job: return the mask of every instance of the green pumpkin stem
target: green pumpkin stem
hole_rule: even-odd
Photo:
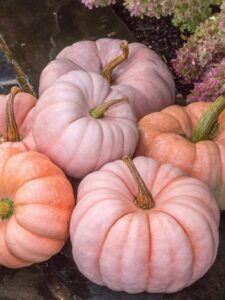
[[[9,97],[7,102],[6,111],[6,127],[3,139],[6,142],[17,142],[21,140],[17,124],[16,123],[14,113],[14,99],[17,93],[21,92],[20,88],[19,88],[16,86],[11,88]]]
[[[3,219],[7,219],[10,218],[13,213],[13,202],[12,200],[7,198],[2,198],[4,199],[0,199],[0,217],[3,221]]]
[[[103,68],[102,73],[103,77],[107,79],[110,84],[112,84],[113,80],[112,77],[112,73],[115,68],[116,67],[120,64],[125,60],[126,60],[129,54],[128,42],[124,40],[120,44],[120,49],[122,50],[122,54],[117,57],[110,62]]]
[[[122,102],[127,102],[129,101],[127,97],[123,97],[123,98],[111,100],[104,103],[103,103],[95,108],[90,110],[89,113],[93,118],[100,118],[104,117],[104,113],[112,106]]]
[[[197,123],[193,131],[192,135],[190,139],[193,143],[196,143],[203,140],[207,140],[212,139],[216,136],[218,129],[218,120],[219,116],[224,109],[225,107],[225,97],[221,96],[219,96],[212,104],[210,107],[203,115]]]
[[[145,209],[149,209],[153,208],[155,204],[152,196],[146,185],[141,177],[132,160],[129,156],[124,156],[123,159],[123,161],[128,167],[136,182],[137,182],[138,188],[138,193],[134,201],[135,205],[139,208]]]

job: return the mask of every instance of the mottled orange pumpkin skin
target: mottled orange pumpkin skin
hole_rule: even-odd
[[[200,102],[190,104],[184,108],[176,105],[168,107],[160,112],[150,114],[141,119],[138,124],[140,136],[138,147],[136,151],[136,155],[144,155],[158,160],[163,163],[173,163],[185,171],[189,175],[204,181],[213,191],[221,209],[225,209],[225,111],[221,114],[218,121],[219,127],[216,137],[212,140],[206,140],[198,142],[194,144],[189,139],[197,122],[201,117],[210,107],[211,103]]]
[[[0,219],[0,265],[14,268],[26,266],[49,259],[51,256],[59,252],[67,239],[69,222],[75,201],[71,185],[62,171],[45,156],[39,153],[31,151],[24,151],[14,148],[0,148],[0,199],[7,198],[12,199],[14,209],[13,214],[7,219]]]

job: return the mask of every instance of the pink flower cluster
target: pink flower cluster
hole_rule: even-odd
[[[185,81],[189,83],[200,79],[204,72],[208,69],[215,63],[220,62],[225,55],[225,10],[222,10],[221,12],[211,17],[197,28],[195,32],[188,40],[186,44],[182,48],[177,51],[177,57],[172,62],[173,67],[177,75],[182,77]]]
[[[205,102],[217,100],[215,99],[220,95],[224,94],[225,96],[225,57],[221,62],[214,65],[208,70],[204,73],[200,82],[195,82],[194,84],[194,88],[190,95],[188,95],[187,100],[187,102],[205,101]]]
[[[93,9],[94,7],[98,8],[96,7],[103,7],[108,6],[112,4],[115,4],[116,2],[116,0],[81,0],[81,1],[84,5],[90,9]]]

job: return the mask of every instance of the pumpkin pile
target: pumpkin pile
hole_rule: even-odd
[[[209,270],[216,258],[219,240],[219,206],[224,209],[225,159],[223,153],[224,117],[224,99],[220,98],[213,104],[196,103],[184,108],[174,105],[175,91],[174,81],[168,69],[159,56],[142,44],[105,38],[94,41],[81,41],[65,48],[43,70],[40,77],[38,100],[14,87],[9,95],[0,97],[0,264],[9,267],[20,267],[47,260],[61,249],[70,234],[74,259],[78,268],[89,280],[117,291],[125,291],[129,293],[150,292],[176,292],[198,280]],[[81,180],[75,196],[67,176]]]

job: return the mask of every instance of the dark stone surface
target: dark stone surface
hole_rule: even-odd
[[[55,58],[56,54],[67,45],[71,44],[79,40],[91,39],[92,40],[102,37],[112,37],[125,38],[129,41],[135,40],[134,36],[113,12],[110,8],[103,8],[91,11],[86,8],[77,0],[40,0],[36,1],[24,0],[9,0],[5,1],[0,1],[0,29],[3,36],[14,57],[30,80],[36,91],[38,83],[40,72],[49,61]]]
[[[41,0],[37,1],[25,0],[8,0],[0,2],[0,23],[1,33],[8,48],[2,47],[0,42],[0,92],[7,93],[10,86],[17,83],[23,88],[28,90],[34,86],[34,90],[37,91],[38,79],[41,71],[48,61],[52,60],[63,47],[76,41],[84,39],[94,39],[105,36],[124,38],[130,41],[136,40],[110,8],[89,11],[76,1],[68,0]],[[61,252],[46,263],[35,265],[27,268],[15,270],[0,267],[0,300],[43,300],[62,299],[67,300],[71,299],[78,300],[165,300],[221,300],[225,298],[225,214],[222,213],[220,229],[220,243],[218,255],[215,264],[205,276],[193,285],[175,294],[150,294],[144,293],[137,295],[132,295],[110,291],[109,289],[95,285],[83,277],[76,268],[71,255],[71,246],[69,241]]]

